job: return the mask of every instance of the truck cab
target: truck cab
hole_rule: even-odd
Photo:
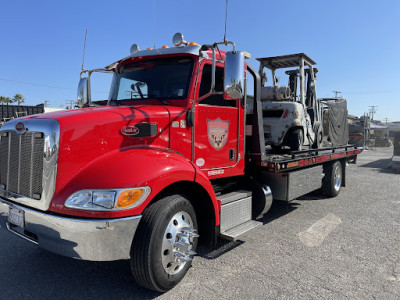
[[[0,132],[0,199],[1,224],[11,232],[50,251],[69,257],[100,261],[132,258],[131,247],[136,230],[145,232],[143,215],[152,204],[164,202],[172,193],[177,204],[185,206],[184,210],[177,211],[179,218],[172,216],[169,221],[178,229],[168,233],[163,268],[167,275],[184,274],[194,253],[198,230],[204,236],[214,237],[220,222],[220,207],[210,179],[244,175],[244,104],[243,100],[245,63],[243,53],[236,51],[229,52],[216,51],[215,47],[185,43],[182,36],[180,45],[140,51],[137,47],[132,47],[130,55],[102,69],[83,70],[78,89],[78,109],[30,116],[13,120],[3,125]],[[95,72],[112,73],[113,79],[106,105],[99,105],[91,101],[91,75]],[[229,77],[223,63],[230,58],[239,62],[234,64],[227,85],[223,81]],[[158,285],[158,290],[166,289],[166,285]],[[198,222],[192,212],[194,208],[197,213]]]

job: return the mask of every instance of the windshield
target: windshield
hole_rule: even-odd
[[[192,57],[173,57],[171,58],[163,58],[136,62],[119,68],[118,73],[114,76],[109,98],[112,102],[127,100],[145,100],[149,99],[164,100],[169,100],[184,99],[187,97],[194,61]]]

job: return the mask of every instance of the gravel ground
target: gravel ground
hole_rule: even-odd
[[[101,263],[80,261],[61,257],[42,250],[0,229],[0,299],[82,298],[97,299],[257,299],[400,299],[400,196],[400,175],[388,168],[393,148],[365,150],[359,157],[356,165],[349,165],[347,171],[347,185],[336,198],[324,198],[316,193],[304,196],[298,200],[287,203],[275,202],[267,215],[262,219],[264,226],[250,233],[240,241],[233,243],[221,242],[219,248],[213,251],[201,247],[185,279],[176,287],[164,295],[145,290],[133,281],[127,261]]]

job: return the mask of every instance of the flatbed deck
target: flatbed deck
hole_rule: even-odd
[[[285,172],[289,170],[294,170],[309,166],[318,165],[328,161],[333,161],[342,158],[346,158],[349,160],[356,160],[356,155],[362,152],[363,148],[352,145],[343,145],[345,146],[330,147],[292,152],[289,150],[284,150],[280,153],[269,153],[268,150],[264,159],[260,163],[261,166],[266,168],[269,172]]]

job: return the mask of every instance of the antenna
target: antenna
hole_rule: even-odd
[[[84,66],[85,50],[86,44],[87,30],[86,28],[85,35],[84,44],[83,51],[82,66],[81,68],[83,72],[84,69],[83,66]]]
[[[227,41],[226,39],[226,35],[227,21],[227,16],[228,4],[228,0],[226,0],[226,4],[225,15],[225,25],[224,40],[225,45]]]
[[[154,8],[153,15],[153,19],[154,35],[154,47],[153,47],[155,50],[156,46],[156,0],[154,0],[153,3],[154,4],[153,7]]]

